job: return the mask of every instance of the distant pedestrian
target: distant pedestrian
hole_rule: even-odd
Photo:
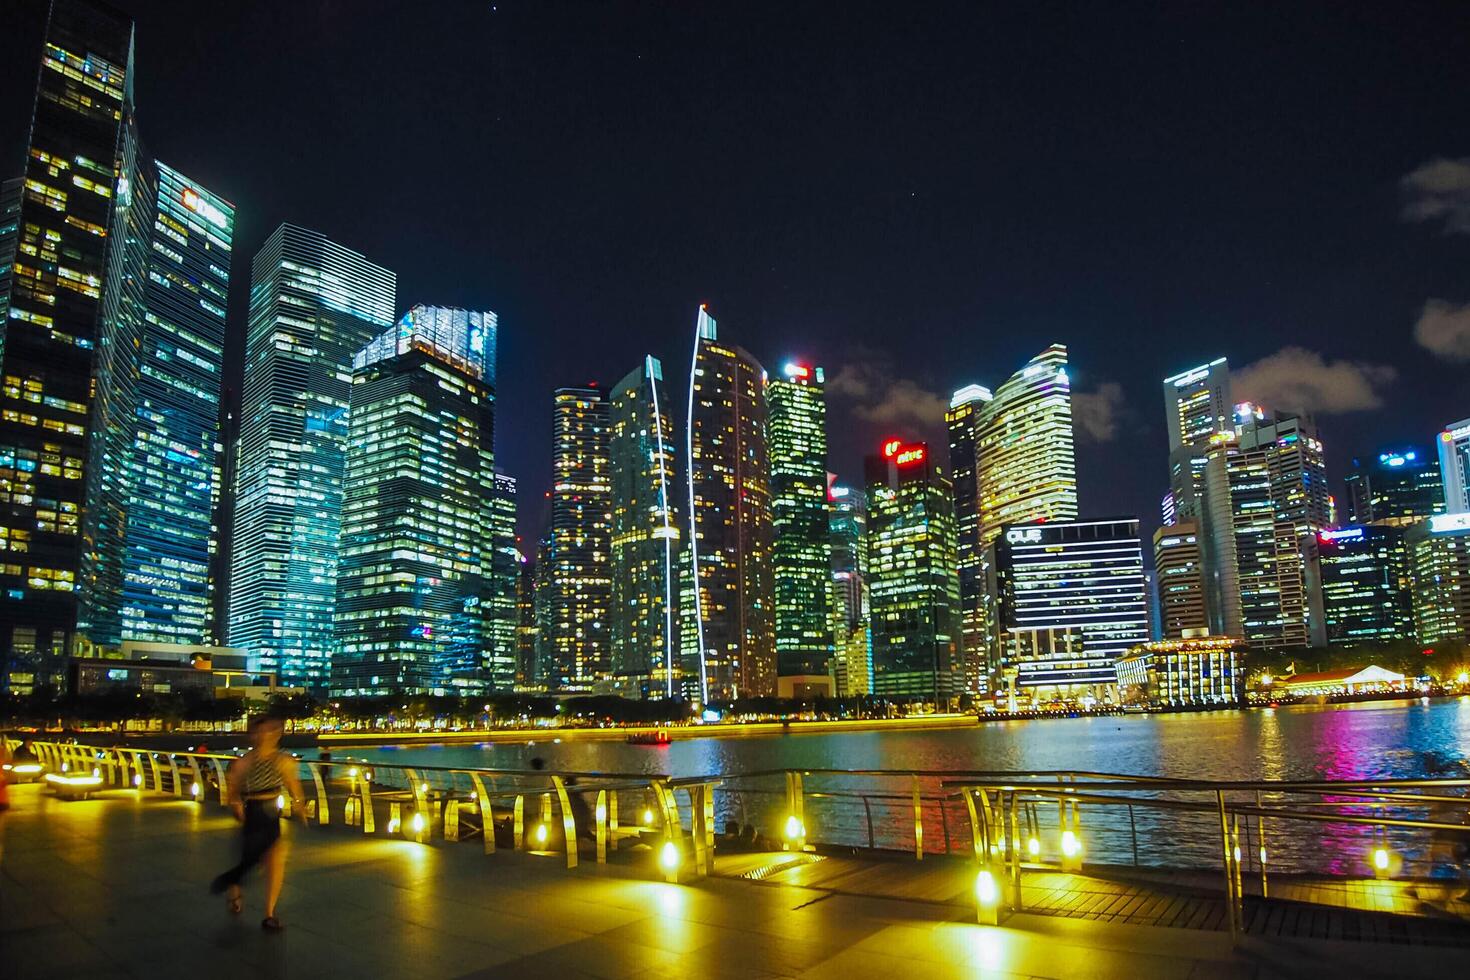
[[[241,880],[255,864],[264,863],[267,893],[262,929],[279,932],[283,927],[276,915],[276,906],[283,884],[286,856],[286,842],[281,839],[280,816],[285,803],[304,800],[293,757],[278,750],[284,726],[279,719],[258,715],[249,722],[248,730],[252,748],[230,765],[227,775],[229,803],[242,826],[240,862],[216,878],[211,885],[212,894],[228,893],[228,909],[238,915],[242,909]]]

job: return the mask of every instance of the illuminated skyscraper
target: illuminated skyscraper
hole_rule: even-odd
[[[1470,632],[1470,515],[1462,511],[1435,516],[1405,530],[1411,586],[1413,621],[1418,642],[1426,645],[1447,641],[1462,641]]]
[[[79,631],[93,645],[115,652],[125,640],[189,644],[205,643],[211,614],[210,565],[216,486],[225,321],[234,225],[234,207],[167,165],[139,159],[115,210],[117,231],[100,329],[97,408],[107,405],[108,425],[94,427],[84,532],[83,583]]]
[[[396,275],[313,231],[284,223],[268,238],[253,260],[240,425],[229,643],[247,650],[253,670],[277,673],[281,683],[319,688],[329,683],[345,458],[354,356],[392,324]]]
[[[419,305],[355,355],[335,617],[337,648],[332,668],[332,691],[346,695],[479,692],[486,688],[487,645],[494,637],[487,623],[495,542],[494,515],[493,424],[497,319],[494,313]]]
[[[1444,487],[1438,461],[1432,451],[1419,445],[1386,449],[1370,460],[1353,459],[1353,472],[1346,478],[1348,513],[1351,522],[1408,526],[1444,511]]]
[[[832,627],[837,658],[836,671],[840,696],[872,693],[872,670],[869,622],[867,506],[865,493],[861,490],[837,483],[834,475],[828,474],[829,521],[833,608]]]
[[[1175,520],[1198,519],[1201,515],[1204,480],[1204,456],[1213,435],[1224,432],[1232,432],[1234,428],[1228,362],[1222,357],[1165,379],[1163,383],[1169,444],[1170,504],[1165,523],[1172,524]]]
[[[699,599],[682,618],[681,646],[692,679],[697,675],[710,700],[776,694],[777,682],[771,565],[772,521],[767,444],[766,373],[747,351],[718,341],[716,322],[702,306],[698,312],[686,431],[691,537],[687,566]]]
[[[513,477],[496,472],[490,504],[490,513],[493,550],[485,616],[487,638],[486,661],[486,680],[490,690],[508,691],[514,688],[519,660],[517,631],[520,620],[517,601],[520,584],[522,556],[517,546],[516,528],[517,510],[517,484]]]
[[[807,690],[825,689],[831,694],[830,666],[835,650],[830,614],[832,581],[826,471],[827,451],[824,375],[821,368],[788,362],[779,377],[770,379],[767,385],[771,504],[774,544],[772,561],[775,607],[775,638],[779,676],[794,680],[777,682],[782,694],[797,685]]]
[[[609,447],[612,511],[611,556],[612,597],[610,618],[612,670],[620,690],[631,697],[668,697],[681,692],[676,625],[680,537],[677,504],[680,486],[677,476],[677,431],[672,418],[660,360],[649,356],[614,388],[611,394],[611,431]]]
[[[1058,521],[1075,519],[1078,513],[1076,471],[1066,346],[1053,343],[995,389],[993,398],[983,403],[977,447],[978,523],[981,547],[989,547],[1005,525],[1040,520]]]
[[[1437,442],[1446,514],[1470,512],[1470,418],[1449,425],[1439,433]]]
[[[1398,639],[1412,635],[1409,573],[1403,526],[1383,525],[1355,525],[1321,531],[1318,536],[1318,565],[1327,643],[1345,647]]]
[[[57,0],[50,8],[41,54],[22,184],[8,184],[0,204],[0,557],[0,690],[23,693],[39,685],[61,685],[77,622],[83,508],[100,303],[107,274],[117,177],[140,152],[133,127],[133,23],[113,8],[83,0]]]
[[[869,591],[873,673],[872,691],[879,695],[923,698],[945,704],[962,693],[964,681],[960,649],[961,617],[953,488],[931,458],[927,444],[890,440],[879,455],[866,457],[865,466],[869,507]]]
[[[1209,633],[1209,619],[1204,585],[1203,553],[1196,521],[1189,520],[1158,528],[1153,539],[1160,617],[1160,636],[1166,640]]]
[[[551,535],[547,562],[539,565],[548,591],[548,617],[542,637],[550,656],[550,674],[541,679],[549,686],[585,690],[611,678],[609,643],[611,487],[609,477],[609,403],[603,389],[590,387],[556,389],[553,406],[553,484],[551,494]]]
[[[962,641],[966,690],[978,694],[988,691],[994,656],[992,599],[987,585],[988,551],[981,539],[980,516],[979,447],[986,405],[992,400],[991,391],[979,385],[970,385],[955,391],[946,415],[958,540],[958,561],[962,616]]]

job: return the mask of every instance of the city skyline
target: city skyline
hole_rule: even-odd
[[[1416,194],[1435,173],[1454,184],[1454,166],[1419,172],[1432,161],[1466,154],[1449,140],[1457,110],[1418,96],[1429,79],[1465,72],[1422,44],[1403,44],[1401,24],[1335,21],[1394,85],[1353,116],[1394,128],[1391,150],[1334,118],[1303,128],[1321,148],[1303,161],[1339,148],[1330,198],[1306,161],[1281,174],[1279,160],[1240,166],[1249,144],[1205,158],[1214,142],[1240,136],[1232,126],[1188,153],[1150,143],[1149,172],[1170,178],[1152,192],[1118,162],[1117,149],[1138,130],[1125,123],[1113,137],[1075,126],[1079,114],[1046,90],[1035,123],[1005,114],[981,124],[985,143],[1016,142],[994,165],[1021,202],[1054,185],[1055,168],[1019,166],[1050,125],[1078,134],[1079,145],[1054,160],[1099,160],[1108,193],[1089,203],[1070,190],[1055,206],[1027,211],[975,189],[939,163],[927,124],[895,117],[909,80],[891,97],[863,89],[882,119],[919,139],[912,167],[885,153],[840,193],[878,207],[871,220],[853,226],[818,195],[802,213],[828,239],[870,250],[875,231],[896,232],[915,258],[873,277],[870,257],[829,267],[801,258],[802,237],[766,207],[741,215],[744,189],[697,201],[682,186],[652,212],[651,230],[679,237],[657,246],[641,231],[631,244],[637,262],[595,261],[585,282],[558,284],[558,268],[588,265],[553,239],[570,230],[568,209],[538,229],[513,197],[528,181],[527,158],[552,159],[528,124],[539,107],[562,106],[580,128],[595,109],[625,120],[646,72],[669,61],[693,27],[678,18],[656,21],[624,4],[561,26],[598,56],[561,84],[530,62],[551,35],[551,15],[511,3],[487,10],[392,15],[405,36],[490,45],[500,83],[485,94],[496,152],[488,159],[506,193],[464,193],[460,176],[440,176],[462,205],[414,236],[455,252],[477,237],[490,245],[470,262],[444,261],[408,243],[356,189],[387,180],[385,202],[418,177],[390,172],[371,154],[344,171],[341,151],[319,146],[308,121],[339,111],[347,134],[374,94],[343,91],[332,76],[352,77],[359,23],[302,20],[288,45],[312,45],[333,31],[335,69],[316,68],[297,82],[255,77],[249,66],[269,63],[253,11],[221,11],[183,21],[147,0],[121,6],[137,18],[140,51],[154,53],[136,77],[149,149],[241,207],[236,247],[251,256],[279,221],[300,222],[395,269],[402,278],[401,303],[431,300],[498,309],[508,326],[506,405],[536,405],[552,388],[595,378],[609,385],[646,352],[672,365],[687,358],[686,309],[706,300],[761,358],[797,357],[828,366],[833,430],[831,469],[854,482],[871,443],[890,434],[943,442],[942,398],[965,383],[998,384],[1008,366],[1048,342],[1068,343],[1078,399],[1079,486],[1088,511],[1139,514],[1146,537],[1157,521],[1158,478],[1114,462],[1120,444],[1167,445],[1151,392],[1161,378],[1222,354],[1265,389],[1296,369],[1339,413],[1318,411],[1335,493],[1354,458],[1391,443],[1419,442],[1464,413],[1465,383],[1414,340],[1414,326],[1426,312],[1424,336],[1455,321],[1429,299],[1458,305],[1466,238],[1400,218],[1406,209],[1453,218],[1456,193]],[[1277,107],[1257,103],[1259,88],[1215,93],[1199,70],[1155,89],[1169,105],[1205,101],[1203,118],[1228,121],[1248,107],[1278,137],[1307,111],[1316,89],[1269,53],[1253,66],[1281,98]],[[548,475],[549,420],[525,409],[512,415],[498,465],[523,482],[522,544],[532,552]],[[1180,30],[1208,64],[1259,16],[1245,11],[1232,23],[1125,17],[1144,39]],[[792,47],[777,44],[767,73],[745,81],[700,79],[692,95],[653,107],[662,119],[690,101],[759,94],[778,87],[800,63]],[[1022,58],[1039,15],[1008,11],[993,26],[1001,64]],[[992,80],[941,43],[930,70],[952,72],[960,98]],[[289,182],[272,178],[267,134],[291,133],[304,150]],[[670,212],[705,214],[705,225],[722,229],[707,251],[684,249]],[[978,25],[961,7],[939,5],[913,25],[930,41],[947,17],[958,39]],[[238,391],[244,298],[232,289],[226,387]],[[8,80],[34,85],[35,41],[17,30]],[[720,58],[739,59],[768,34],[724,18],[719,27],[736,32]],[[7,106],[0,147],[18,161],[25,113]],[[466,81],[449,56],[407,85]],[[1142,77],[1159,78],[1175,67],[1160,47],[1143,46]],[[738,258],[757,220],[775,229],[769,244]],[[1324,78],[1349,77],[1346,57],[1317,52]],[[607,217],[595,211],[577,237],[606,242]],[[797,178],[812,180],[810,141],[796,139]],[[614,326],[578,343],[575,324],[607,318]],[[158,57],[208,41],[210,61]],[[1465,13],[1447,8],[1428,16],[1453,35]],[[1080,34],[1068,32],[1068,50],[1108,58]],[[822,59],[850,56],[857,39],[841,35]],[[594,97],[581,87],[595,66],[609,91]],[[1101,228],[1125,237],[1106,246],[1081,243]],[[1169,260],[1161,244],[1182,233],[1184,258]],[[837,123],[823,131],[849,148],[856,136]],[[282,108],[279,120],[249,110],[256,100]],[[1293,345],[1326,359],[1274,356]],[[964,135],[952,150],[968,160],[975,146]],[[661,143],[648,151],[658,173],[666,166]],[[786,27],[807,23],[808,11],[786,12]],[[1303,30],[1300,13],[1288,13],[1282,30]],[[1078,25],[1094,21],[1086,11],[1058,14]],[[1189,228],[1170,219],[1190,199]],[[941,202],[953,202],[954,219],[935,221]],[[1304,260],[1306,242],[1332,243]],[[622,161],[631,149],[617,140],[609,149]],[[1140,337],[1139,346],[1112,344],[1117,335]],[[1020,241],[1012,259],[996,247]],[[1272,405],[1264,389],[1242,393]],[[1411,385],[1429,396],[1404,401]],[[935,111],[968,111],[952,100]],[[905,340],[922,328],[925,345]]]

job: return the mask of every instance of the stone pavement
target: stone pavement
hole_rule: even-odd
[[[486,857],[476,845],[425,845],[292,825],[290,870],[279,913],[289,928],[279,936],[261,933],[259,879],[252,880],[243,917],[230,917],[205,884],[233,860],[235,824],[221,808],[115,790],[90,801],[63,803],[34,785],[11,788],[15,808],[4,820],[0,875],[0,976],[10,980],[51,977],[354,977],[697,978],[834,977],[842,980],[969,977],[1268,978],[1306,976],[1448,977],[1465,975],[1470,959],[1464,950],[1384,944],[1248,938],[1236,949],[1226,934],[1020,915],[999,928],[969,924],[963,909],[923,902],[853,897],[793,886],[720,879],[684,886],[632,878],[636,868],[586,865],[570,873],[558,859],[505,851]]]

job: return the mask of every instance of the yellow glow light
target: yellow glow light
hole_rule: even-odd
[[[1267,861],[1267,852],[1265,847],[1260,847],[1259,853],[1260,863],[1264,865]]]
[[[651,809],[644,809],[642,816],[642,822],[646,825],[651,825],[653,821],[653,813]]]
[[[1061,849],[1064,856],[1071,858],[1077,856],[1082,850],[1081,842],[1073,830],[1065,830],[1061,836]]]
[[[1037,837],[1033,836],[1028,840],[1027,849],[1029,854],[1033,857],[1039,856],[1041,849],[1041,842]]]
[[[1238,864],[1240,863],[1242,855],[1241,848],[1237,845],[1233,850],[1233,860]]]
[[[349,768],[349,776],[356,778],[359,774],[359,770],[355,767]]]
[[[46,781],[57,785],[74,786],[93,786],[100,785],[102,781],[99,775],[75,775],[50,773],[45,776]]]
[[[538,844],[545,844],[548,834],[547,826],[543,823],[537,825],[535,832],[535,838]]]
[[[412,824],[413,831],[418,834],[423,832],[425,825],[425,818],[422,812],[416,812],[413,817]]]
[[[190,791],[192,796],[197,797],[201,795],[201,787],[199,783],[196,782],[191,784]]]
[[[429,785],[425,782],[420,784],[420,795],[427,794],[429,790]]]
[[[999,891],[993,873],[987,869],[981,869],[977,874],[975,887],[977,901],[983,907],[990,907],[997,903],[999,896]]]
[[[284,811],[285,804],[286,802],[283,794],[277,794],[276,803],[279,811]]]
[[[1465,685],[1470,684],[1470,672],[1461,671],[1456,678],[1456,682],[1461,685]]]
[[[4,768],[19,774],[36,774],[41,772],[43,768],[39,763],[20,763],[13,765],[7,764]]]
[[[398,818],[391,818],[388,825],[388,833],[390,834],[397,833],[400,825],[400,822]]]
[[[660,851],[660,864],[668,873],[677,870],[680,862],[680,854],[678,848],[673,841],[665,841]]]
[[[1372,855],[1372,859],[1375,869],[1382,871],[1386,870],[1389,865],[1389,853],[1387,849],[1381,846],[1374,849]]]
[[[132,782],[134,787],[141,787],[142,781],[141,774],[134,774]]]
[[[800,838],[804,835],[804,829],[801,821],[794,814],[788,816],[785,826],[785,834],[788,839],[792,840],[796,840]]]
[[[606,820],[606,806],[601,804],[596,807],[596,811],[595,815],[598,822]]]

